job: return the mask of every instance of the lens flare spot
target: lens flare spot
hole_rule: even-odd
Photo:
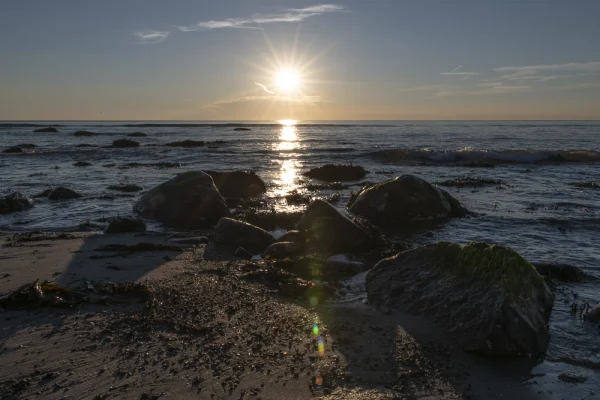
[[[324,342],[322,337],[319,337],[318,342],[318,349],[319,355],[323,356],[325,352],[325,347]]]
[[[323,378],[320,376],[316,376],[315,379],[315,383],[316,385],[321,386],[323,383]]]
[[[311,296],[309,299],[309,303],[312,307],[316,307],[319,303],[318,297],[316,296]]]
[[[312,329],[313,334],[316,336],[320,335],[319,334],[319,328],[317,324],[315,324]]]

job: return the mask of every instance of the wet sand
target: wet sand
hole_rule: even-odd
[[[161,234],[78,234],[64,238],[40,237],[33,241],[15,241],[5,234],[0,251],[0,293],[6,293],[38,279],[90,292],[96,300],[70,308],[45,307],[20,310],[0,310],[0,399],[89,399],[123,398],[128,399],[308,399],[318,397],[334,399],[379,399],[542,398],[536,385],[522,385],[528,365],[524,361],[514,362],[483,359],[463,352],[440,330],[423,319],[387,309],[378,309],[362,302],[325,302],[316,288],[310,295],[321,299],[317,306],[311,307],[301,283],[282,277],[268,265],[232,259],[230,250],[207,245],[182,245]],[[145,251],[97,251],[103,246],[112,244],[133,245],[137,243],[171,246],[169,250]],[[98,294],[94,282],[140,282],[137,290]]]

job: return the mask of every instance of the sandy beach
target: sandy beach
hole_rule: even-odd
[[[0,340],[0,398],[89,399],[125,398],[130,399],[173,399],[190,398],[213,399],[299,399],[324,398],[339,399],[460,398],[541,398],[536,387],[521,385],[526,364],[486,360],[463,352],[439,329],[423,319],[359,302],[337,302],[323,299],[317,306],[309,306],[302,283],[277,274],[274,268],[262,262],[235,261],[226,250],[212,245],[182,245],[163,234],[80,234],[4,235],[0,256],[0,292],[6,293],[39,279],[89,295],[88,299],[72,307],[38,307],[0,311],[2,325]],[[153,244],[114,251],[98,250],[114,244],[132,246],[149,243]],[[119,285],[131,281],[138,285]]]

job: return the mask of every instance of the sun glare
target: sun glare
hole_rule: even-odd
[[[292,92],[298,89],[300,85],[301,81],[300,76],[298,72],[292,69],[282,69],[277,72],[276,77],[276,84],[279,89],[286,92]]]

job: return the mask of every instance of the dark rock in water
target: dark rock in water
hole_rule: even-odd
[[[34,144],[28,143],[21,143],[23,144],[18,144],[17,147],[24,148],[34,148],[38,147]]]
[[[17,146],[13,146],[4,150],[3,153],[22,153],[24,152],[22,148]]]
[[[129,137],[147,137],[147,134],[140,132],[134,132],[127,135]]]
[[[268,232],[258,227],[235,219],[225,217],[220,219],[215,228],[215,243],[236,247],[243,247],[254,254],[259,254],[265,250],[269,245],[275,242],[275,238]]]
[[[255,172],[238,170],[236,171],[221,172],[219,171],[203,171],[212,177],[216,187],[222,195],[227,198],[245,198],[258,196],[266,192],[266,186],[264,182]]]
[[[313,169],[302,174],[305,176],[324,181],[332,182],[341,181],[349,181],[361,179],[366,175],[367,171],[361,166],[338,164],[329,164]]]
[[[439,219],[463,215],[465,211],[457,200],[448,193],[433,186],[424,180],[412,175],[402,175],[402,176],[370,186],[360,192],[349,206],[351,212],[363,216],[373,223],[390,224],[401,222],[412,222]]]
[[[476,168],[493,168],[496,166],[492,163],[477,161],[471,161],[471,162],[460,164],[459,166],[465,167]]]
[[[177,244],[197,245],[202,244],[207,244],[209,243],[209,239],[207,237],[203,236],[198,236],[200,237],[195,237],[173,238],[168,240]]]
[[[51,200],[64,200],[77,198],[82,197],[82,195],[70,189],[63,187],[58,187],[54,188],[50,188],[32,197],[37,198],[47,198]]]
[[[237,127],[232,130],[236,131],[249,131],[252,129],[245,127]]]
[[[534,263],[533,265],[540,274],[548,278],[559,280],[565,282],[581,282],[595,279],[595,277],[589,275],[579,268],[575,266],[557,263]]]
[[[308,195],[304,195],[300,193],[296,190],[293,190],[286,195],[285,196],[286,202],[291,205],[295,205],[308,204],[312,201],[312,197]]]
[[[309,246],[332,253],[351,252],[351,253],[368,249],[373,246],[376,242],[374,238],[370,233],[342,214],[330,204],[321,200],[315,200],[309,206],[297,225],[298,230],[306,237]]]
[[[73,136],[95,136],[96,134],[96,133],[88,131],[82,130],[81,130],[74,132]]]
[[[244,248],[242,247],[238,247],[233,255],[237,258],[245,260],[251,260],[253,256],[252,253],[251,253]]]
[[[143,187],[140,186],[135,184],[122,184],[120,185],[112,185],[107,187],[107,189],[112,190],[126,192],[135,192],[143,190]]]
[[[572,183],[569,183],[569,185],[580,188],[599,189],[600,189],[600,184],[596,182],[576,182]]]
[[[82,167],[91,166],[92,164],[88,162],[79,161],[74,163],[71,165],[78,167]]]
[[[600,322],[600,304],[598,304],[590,309],[586,309],[586,313],[583,316],[584,320],[592,322]]]
[[[482,178],[472,177],[464,177],[450,180],[443,181],[438,183],[438,185],[445,186],[451,186],[460,188],[469,187],[475,188],[480,187],[491,185],[502,185],[506,183],[501,180],[486,179]]]
[[[112,146],[112,147],[119,148],[127,148],[138,147],[140,146],[139,142],[127,139],[120,139],[113,141]]]
[[[98,145],[89,144],[85,143],[81,144],[79,144],[74,147],[80,148],[85,147],[93,148],[91,147],[98,147]]]
[[[287,242],[279,241],[270,245],[262,252],[261,256],[264,258],[282,259],[289,258],[293,257],[299,254],[302,249],[301,245],[295,242]]]
[[[277,228],[288,229],[292,229],[300,219],[303,213],[301,212],[289,212],[257,211],[251,210],[243,215],[242,216],[244,220],[249,223],[269,231]]]
[[[33,201],[30,197],[25,196],[18,192],[15,192],[0,199],[0,214],[6,214],[23,211],[31,208],[35,205]]]
[[[200,228],[216,222],[221,218],[229,215],[229,211],[223,198],[215,186],[211,177],[203,172],[199,171],[191,171],[180,174],[145,193],[133,208],[144,217],[157,220],[168,226],[190,229]]]
[[[57,128],[53,127],[47,127],[45,128],[40,128],[33,131],[34,132],[51,132],[49,133],[59,132]]]
[[[280,242],[292,242],[300,244],[305,242],[305,239],[303,235],[297,230],[290,230],[281,236],[278,240]]]
[[[141,220],[137,218],[125,217],[117,217],[112,220],[109,225],[105,231],[105,233],[119,233],[142,232],[146,232],[146,224]]]
[[[552,162],[564,162],[569,160],[563,155],[559,153],[557,153],[549,156],[548,156],[546,160]]]
[[[329,190],[344,190],[349,188],[349,186],[348,185],[344,185],[338,182],[331,182],[333,183],[319,184],[310,184],[306,185],[306,189],[310,191]]]
[[[549,340],[548,324],[554,300],[551,291],[532,265],[510,248],[484,243],[470,243],[464,246],[447,242],[437,242],[402,252],[393,257],[382,260],[366,275],[366,287],[369,301],[375,304],[396,307],[413,314],[425,316],[454,336],[463,349],[491,356],[537,356],[546,350]]]
[[[201,147],[205,146],[205,142],[203,141],[188,140],[184,140],[182,141],[178,141],[165,144],[165,146],[172,147],[184,147],[186,148]]]

